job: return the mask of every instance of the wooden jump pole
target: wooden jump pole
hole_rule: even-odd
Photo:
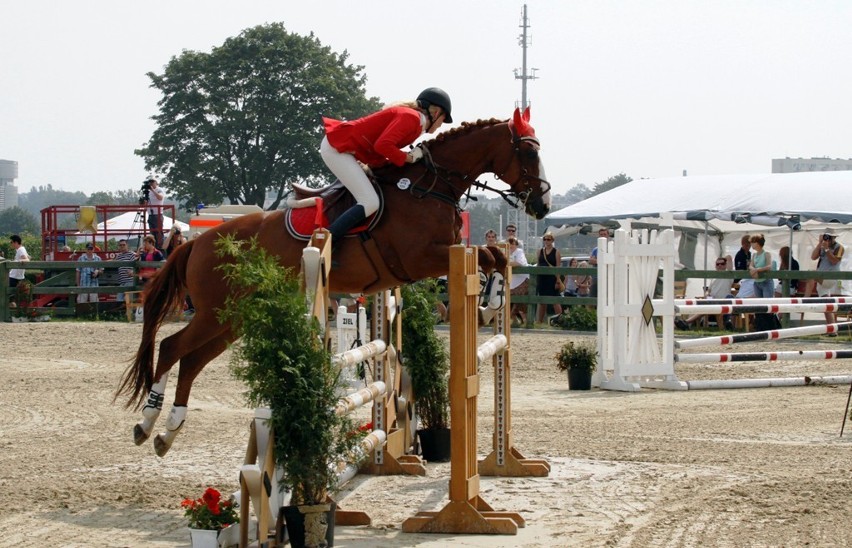
[[[492,361],[494,372],[494,426],[492,450],[484,459],[479,460],[477,467],[481,476],[518,477],[545,477],[549,475],[550,465],[546,460],[526,458],[514,445],[513,438],[511,399],[511,299],[509,288],[512,276],[511,265],[508,265],[504,283],[504,306],[493,318],[494,337],[505,337],[506,341],[505,350],[493,354]],[[508,258],[508,246],[500,247]]]
[[[517,534],[517,528],[526,525],[520,514],[509,512],[495,512],[480,496],[476,457],[477,445],[477,402],[479,390],[477,347],[479,282],[477,249],[458,245],[450,247],[450,270],[448,278],[450,309],[450,347],[451,363],[449,384],[451,407],[451,475],[449,485],[449,503],[439,512],[420,512],[402,523],[402,532],[492,534]]]

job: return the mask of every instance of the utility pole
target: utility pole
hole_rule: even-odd
[[[527,98],[527,81],[536,79],[535,73],[538,69],[532,67],[528,72],[527,58],[527,49],[531,42],[531,38],[528,33],[529,26],[529,21],[527,15],[527,6],[525,3],[523,8],[521,24],[519,25],[522,29],[522,33],[518,38],[519,44],[522,48],[522,66],[519,74],[519,69],[514,69],[515,79],[520,79],[522,83],[522,97],[520,106],[521,110],[525,110],[529,104]]]
[[[537,79],[535,72],[539,69],[533,68],[528,70],[527,57],[527,50],[532,41],[528,31],[530,27],[529,20],[527,16],[527,5],[524,3],[520,27],[522,31],[517,40],[522,49],[522,69],[514,69],[515,79],[521,80],[522,88],[520,108],[523,112],[530,106],[527,97],[527,81]],[[517,236],[523,243],[525,252],[538,248],[541,243],[538,236],[538,222],[517,209],[508,208],[507,222],[513,223],[517,228]]]

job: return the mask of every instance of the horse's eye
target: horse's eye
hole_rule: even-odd
[[[524,143],[524,146],[521,147],[521,151],[522,157],[525,160],[537,161],[539,156],[538,148],[530,143]]]

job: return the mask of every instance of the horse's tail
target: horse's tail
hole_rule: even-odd
[[[189,241],[174,250],[163,267],[148,283],[143,295],[144,307],[142,339],[134,359],[125,372],[115,396],[126,393],[129,397],[126,407],[134,407],[138,410],[146,400],[148,394],[153,384],[155,345],[156,335],[160,326],[166,318],[182,300],[186,283],[186,267],[195,241]]]

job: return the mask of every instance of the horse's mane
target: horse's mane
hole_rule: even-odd
[[[501,123],[507,122],[507,120],[501,120],[494,118],[486,120],[481,119],[474,122],[462,122],[461,126],[442,133],[436,136],[432,143],[439,143],[453,139],[459,136],[465,135],[481,128],[488,127]]]

